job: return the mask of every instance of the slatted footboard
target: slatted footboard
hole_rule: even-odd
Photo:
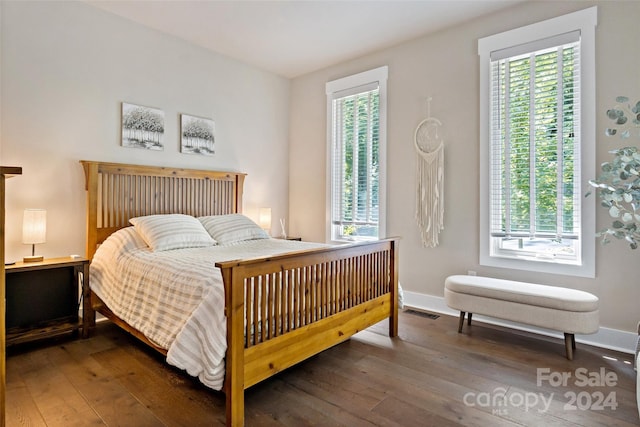
[[[225,285],[228,347],[226,358],[225,390],[227,401],[227,426],[241,426],[244,422],[244,389],[322,351],[348,339],[354,334],[384,319],[389,318],[389,336],[397,336],[397,294],[398,290],[397,269],[397,242],[393,238],[364,244],[348,245],[294,253],[269,258],[219,263]]]

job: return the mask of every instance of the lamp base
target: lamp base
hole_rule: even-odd
[[[23,262],[27,263],[28,262],[39,262],[43,261],[43,257],[42,255],[38,256],[34,255],[32,256],[27,256],[23,258]]]

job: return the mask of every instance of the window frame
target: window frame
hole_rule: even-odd
[[[595,137],[596,133],[595,118],[595,30],[597,23],[597,6],[487,37],[478,40],[478,52],[480,59],[480,212],[479,260],[480,265],[583,277],[595,277],[595,201],[591,198],[581,198],[580,217],[581,221],[579,257],[577,265],[559,263],[551,259],[506,258],[491,255],[491,246],[493,241],[491,237],[490,188],[491,105],[490,101],[491,53],[521,45],[529,44],[575,31],[580,31],[580,53],[581,57],[580,80],[580,168],[579,193],[585,193],[588,186],[588,178],[595,176]]]
[[[388,66],[382,66],[377,68],[327,82],[326,91],[327,102],[326,107],[327,127],[326,131],[327,145],[326,186],[326,200],[325,204],[326,210],[326,241],[336,243],[353,242],[353,239],[335,239],[332,235],[332,212],[333,190],[332,186],[333,154],[333,101],[338,93],[357,93],[359,88],[377,84],[379,100],[378,111],[379,116],[378,121],[379,125],[378,146],[379,175],[378,190],[378,234],[377,239],[383,238],[386,234],[386,199],[387,139],[387,88]]]

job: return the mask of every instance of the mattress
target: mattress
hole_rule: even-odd
[[[267,256],[294,251],[326,246],[322,244],[269,238],[246,241],[234,244],[153,252],[132,226],[114,233],[99,246],[90,266],[90,287],[114,314],[144,334],[151,342],[167,350],[167,362],[198,378],[205,385],[219,391],[222,387],[224,376],[224,358],[226,350],[226,320],[224,314],[224,288],[220,271],[214,265],[218,262]]]

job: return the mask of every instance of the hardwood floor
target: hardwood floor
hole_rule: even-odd
[[[387,325],[383,322],[345,342],[246,391],[246,422],[248,426],[523,426],[639,426],[635,397],[635,376],[631,356],[578,344],[573,362],[565,359],[563,340],[504,329],[475,322],[464,334],[457,334],[457,317],[443,316],[434,319],[402,311],[398,339],[386,337]],[[87,340],[69,338],[10,348],[7,357],[6,426],[208,426],[224,424],[224,395],[206,388],[190,377],[164,363],[160,356],[111,324],[103,322]],[[563,384],[554,383],[563,376],[571,375]]]

